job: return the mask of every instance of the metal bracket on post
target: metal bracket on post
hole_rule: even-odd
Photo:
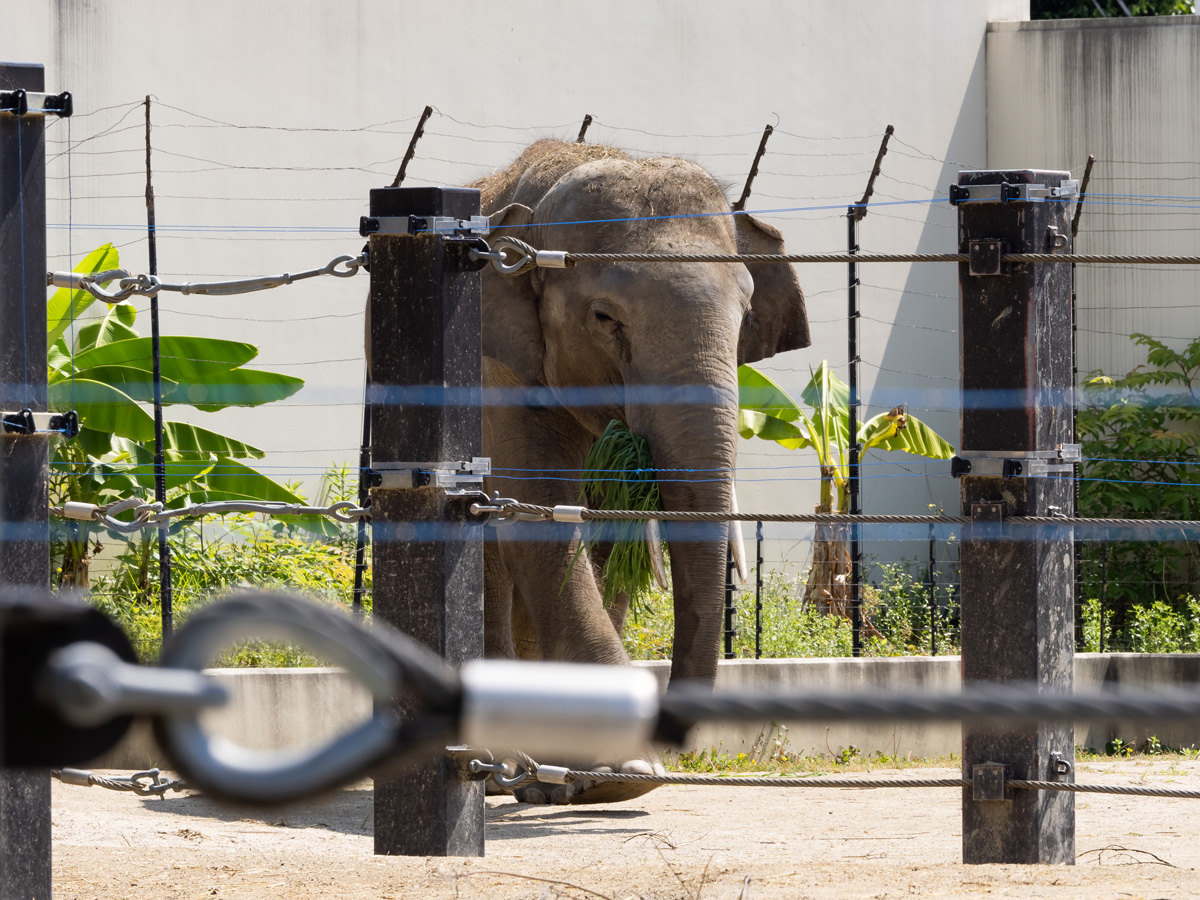
[[[64,413],[34,412],[29,409],[25,409],[18,412],[0,412],[0,423],[5,434],[20,435],[46,434],[59,435],[72,438],[78,435],[80,427],[78,415],[75,411]]]
[[[1042,184],[1010,183],[962,185],[950,184],[948,190],[948,198],[951,205],[956,206],[962,202],[981,203],[1001,203],[1037,201],[1059,201],[1071,199],[1078,196],[1079,183],[1075,180],[1064,180],[1060,186],[1048,187]]]
[[[1008,273],[1008,267],[1003,261],[1003,255],[1009,250],[1006,242],[994,239],[984,239],[982,240],[971,240],[968,245],[969,274],[973,276],[1003,275]]]
[[[994,802],[1012,801],[1012,791],[1007,787],[1008,767],[1003,764],[990,762],[983,764],[977,764],[972,767],[972,797],[973,801]]]
[[[10,91],[0,91],[0,115],[6,114],[20,117],[54,115],[60,118],[70,117],[73,113],[73,100],[70,92],[51,94],[18,89]]]
[[[472,216],[466,219],[444,216],[410,216],[360,216],[359,234],[363,237],[374,235],[401,235],[434,234],[450,237],[486,237],[490,231],[490,222],[488,216]]]
[[[469,462],[396,462],[376,464],[370,471],[369,482],[372,488],[391,490],[403,490],[429,487],[444,490],[448,496],[473,495],[483,492],[483,478],[491,473],[490,458],[475,457]]]
[[[963,451],[963,455],[951,458],[951,475],[956,478],[966,475],[1000,477],[1007,479],[1017,477],[1043,477],[1053,475],[1073,475],[1073,465],[1081,461],[1081,444],[1063,443],[1053,450],[1013,452],[1005,451]]]

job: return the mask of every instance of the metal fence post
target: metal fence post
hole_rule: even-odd
[[[763,554],[763,524],[760,519],[756,524],[756,565],[755,588],[755,659],[761,658],[762,621],[762,569],[764,561]]]
[[[45,412],[47,405],[46,334],[46,213],[44,121],[42,115],[0,114],[0,410]],[[3,434],[0,438],[0,587],[29,586],[48,591],[50,581],[48,495],[48,436]],[[51,863],[50,772],[42,769],[0,769],[0,900],[51,897]],[[44,71],[41,65],[0,63],[0,91],[44,91]]]
[[[971,257],[959,270],[962,407],[961,455],[972,467],[961,482],[962,509],[977,520],[967,528],[960,555],[962,588],[961,633],[963,686],[1000,682],[1035,684],[1048,691],[1071,691],[1073,684],[1072,534],[1063,528],[1005,529],[1003,515],[1073,515],[1072,478],[1044,475],[1045,457],[1072,439],[1071,278],[1068,266],[1047,264],[1000,265],[999,252],[1070,252],[1068,202],[1050,192],[1071,178],[1068,172],[1026,171],[962,172],[952,196],[958,201],[960,250]],[[1010,799],[976,800],[967,788],[962,799],[964,863],[1074,863],[1074,797],[1068,793],[1015,791]],[[1062,780],[1052,753],[1070,762],[1074,756],[1073,723],[1047,721],[1018,728],[963,723],[963,766],[966,777],[984,763],[1001,764],[1011,779]]]
[[[937,628],[938,606],[936,598],[937,585],[936,580],[935,535],[935,527],[930,524],[928,535],[928,573],[926,582],[928,593],[928,599],[930,622],[930,656],[937,656]]]
[[[468,255],[467,241],[428,232],[401,235],[384,229],[370,237],[369,357],[372,398],[372,470],[377,479],[390,469],[394,478],[372,488],[374,615],[422,641],[454,664],[483,656],[483,560],[481,527],[470,520],[468,499],[448,497],[445,491],[408,469],[408,484],[402,483],[404,464],[468,462],[481,454],[481,278]],[[445,753],[417,770],[375,782],[374,849],[378,855],[482,856],[484,852],[484,796],[482,782],[470,779],[464,759]],[[408,221],[409,216],[468,218],[481,210],[478,190],[446,188],[383,188],[370,191],[370,215]]]
[[[736,659],[735,643],[737,636],[737,618],[735,574],[737,570],[730,545],[727,549],[726,578],[724,596],[724,628],[723,632],[724,646],[724,659]]]

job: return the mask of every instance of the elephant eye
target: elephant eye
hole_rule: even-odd
[[[599,311],[595,311],[594,316],[597,321],[604,323],[613,322],[614,320],[608,315],[604,313]]]

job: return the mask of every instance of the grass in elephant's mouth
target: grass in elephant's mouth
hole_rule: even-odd
[[[593,509],[662,511],[662,500],[653,469],[653,461],[645,438],[632,432],[622,422],[612,420],[590,450],[584,463],[583,500]],[[605,604],[609,604],[622,591],[630,597],[630,612],[638,619],[651,587],[653,578],[652,562],[646,539],[646,523],[637,521],[595,523],[585,531],[580,550],[593,555],[604,545],[612,544],[603,571]]]

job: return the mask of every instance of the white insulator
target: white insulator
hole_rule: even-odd
[[[553,521],[559,522],[576,523],[581,523],[584,521],[583,516],[586,507],[580,506],[557,505],[552,509]]]
[[[548,251],[540,250],[536,252],[536,266],[544,268],[567,268],[567,252],[563,251]]]
[[[63,511],[65,518],[89,521],[94,519],[98,506],[93,504],[72,501],[64,502]]]
[[[518,749],[535,757],[627,760],[645,753],[655,726],[659,707],[657,681],[649,671],[624,666],[560,663],[536,663],[501,660],[477,660],[462,667],[463,707],[461,719],[461,741],[470,746]]]

